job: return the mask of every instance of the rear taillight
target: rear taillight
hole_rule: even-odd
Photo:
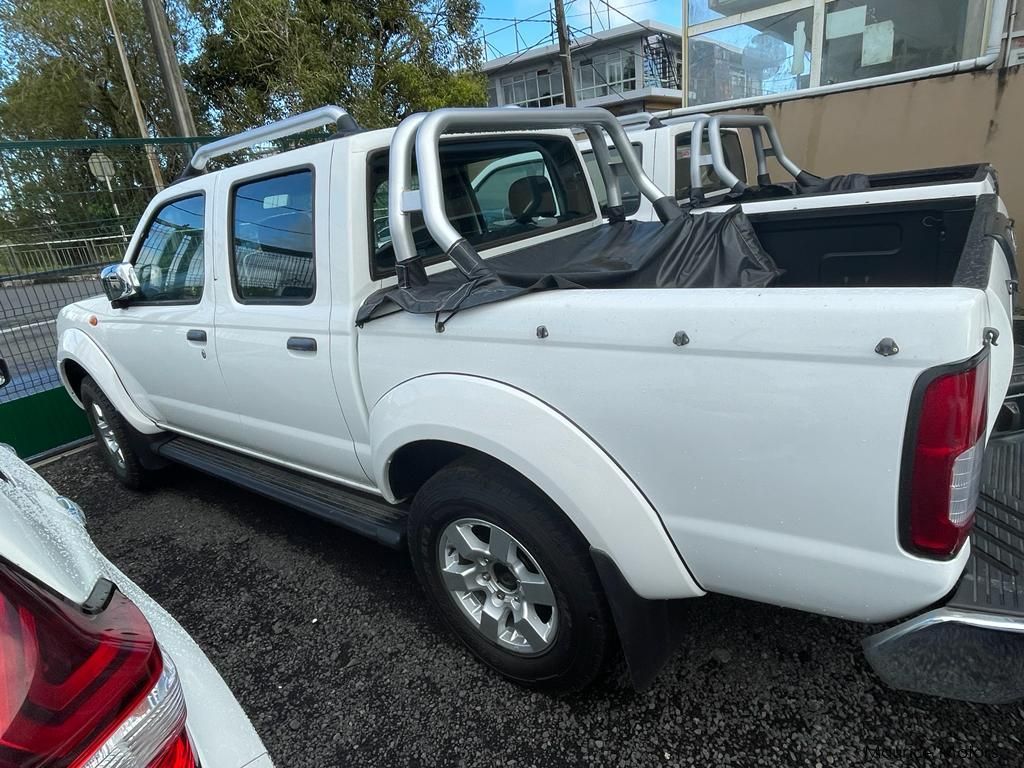
[[[916,552],[929,556],[948,557],[958,552],[968,537],[973,521],[979,490],[986,434],[988,383],[988,355],[983,353],[960,369],[929,373],[919,386],[924,388],[915,398],[916,414],[912,410],[907,442],[909,464],[903,471],[909,475],[904,502],[904,545]]]
[[[100,591],[99,605],[86,610],[55,595],[18,568],[0,560],[0,767],[121,768],[193,768],[197,765],[185,731],[185,704],[174,666],[162,657],[151,628],[137,606],[110,584],[105,594]]]

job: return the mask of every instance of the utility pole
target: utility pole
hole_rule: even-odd
[[[121,34],[115,18],[112,0],[105,0],[105,5],[115,41],[141,137],[146,139],[150,137],[142,106],[129,63]],[[160,191],[165,187],[161,171],[154,147],[146,143],[145,149],[156,191]]]
[[[165,9],[161,0],[142,0],[146,21],[157,57],[158,64],[177,132],[182,137],[195,137],[196,129],[185,91],[177,57],[170,34]],[[192,146],[185,144],[186,161],[191,158]]]
[[[687,107],[689,98],[689,25],[688,0],[681,0],[681,33],[680,73],[681,103],[681,107]]]
[[[563,80],[564,102],[566,107],[576,107],[575,86],[572,70],[571,57],[563,0],[554,0],[555,16]]]

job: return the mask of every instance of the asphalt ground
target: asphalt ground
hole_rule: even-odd
[[[701,598],[688,607],[691,631],[650,692],[633,693],[621,661],[589,691],[563,700],[529,692],[502,680],[477,663],[436,621],[415,580],[408,558],[318,520],[185,469],[168,470],[158,489],[141,495],[119,487],[91,448],[46,465],[41,471],[55,487],[85,507],[90,533],[107,556],[177,617],[213,661],[246,710],[278,766],[676,766],[1021,766],[1024,762],[1024,704],[987,707],[903,693],[886,688],[873,675],[860,653],[861,625],[723,597]]]

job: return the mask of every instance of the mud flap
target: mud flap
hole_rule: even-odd
[[[678,646],[684,630],[684,599],[666,600],[648,600],[636,594],[625,579],[612,559],[602,551],[592,548],[590,552],[607,597],[634,688],[640,692],[649,688]]]

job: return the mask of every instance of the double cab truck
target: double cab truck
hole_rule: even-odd
[[[742,205],[682,206],[645,173],[621,124],[603,109],[448,109],[408,117],[394,130],[361,131],[339,107],[327,107],[200,148],[179,181],[153,198],[121,262],[102,272],[106,295],[67,306],[58,318],[60,375],[72,397],[86,410],[109,466],[129,487],[151,482],[169,462],[189,465],[408,552],[420,582],[442,619],[484,663],[521,684],[556,691],[581,689],[620,646],[637,687],[649,686],[685,630],[688,602],[714,592],[886,627],[864,640],[868,661],[883,679],[900,688],[984,702],[1010,701],[1024,695],[1024,580],[1020,572],[1024,538],[1010,485],[996,515],[978,503],[980,484],[1005,480],[1017,450],[985,463],[986,448],[1012,367],[1013,234],[990,169],[916,185],[806,194]],[[205,170],[227,154],[331,122],[340,128],[329,140],[262,159]],[[628,220],[622,201],[627,178],[653,213],[652,221]],[[591,182],[573,130],[589,137],[606,205]],[[729,132],[753,126],[707,124],[712,148]],[[762,151],[778,147],[765,125]]]

